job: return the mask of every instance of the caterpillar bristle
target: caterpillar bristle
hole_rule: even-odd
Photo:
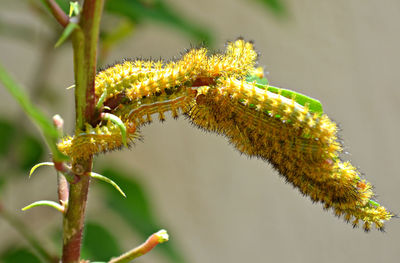
[[[247,76],[251,73],[263,78],[263,71],[255,67],[258,55],[252,43],[239,39],[227,43],[225,53],[217,53],[210,55],[205,47],[189,49],[179,60],[167,62],[146,60],[124,61],[98,73],[95,80],[95,88],[96,100],[106,97],[99,110],[118,116],[126,126],[129,145],[141,139],[138,132],[141,126],[151,123],[153,114],[162,122],[166,120],[165,113],[170,112],[174,120],[182,113],[194,125],[205,131],[221,134],[242,154],[269,162],[285,180],[314,202],[321,202],[325,210],[332,209],[337,218],[342,216],[347,223],[353,220],[352,224],[354,228],[363,220],[363,229],[368,232],[373,225],[382,232],[385,222],[394,216],[382,206],[371,200],[374,196],[371,184],[364,180],[359,170],[348,162],[341,160],[342,144],[338,136],[339,126],[322,112],[315,111],[314,101],[308,100],[302,104],[296,99],[302,94],[285,92],[281,89],[269,91],[270,86],[261,87],[254,81],[247,81]],[[58,144],[60,151],[72,158],[88,158],[93,155],[118,149],[123,146],[120,128],[109,122],[101,122],[86,126],[85,130],[72,137],[67,137]]]

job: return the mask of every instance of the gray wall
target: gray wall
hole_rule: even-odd
[[[268,164],[242,156],[228,144],[225,138],[202,132],[189,125],[183,117],[176,121],[169,118],[165,124],[155,123],[142,129],[145,140],[130,151],[126,150],[100,157],[98,163],[107,160],[138,172],[139,178],[153,195],[154,208],[160,215],[159,221],[167,226],[172,238],[184,251],[190,262],[394,262],[399,259],[400,225],[396,218],[387,224],[387,233],[374,232],[366,234],[360,229],[355,229],[301,195],[274,172]],[[395,212],[400,211],[399,196],[400,177],[398,170],[400,91],[398,87],[400,52],[400,2],[395,0],[374,1],[370,0],[320,0],[286,1],[290,11],[289,21],[278,20],[258,5],[242,0],[169,0],[189,17],[214,29],[217,39],[217,47],[222,49],[225,41],[241,36],[254,42],[261,55],[260,62],[269,73],[268,78],[273,85],[291,89],[310,95],[321,100],[327,113],[340,124],[343,130],[341,134],[353,163],[361,169],[375,186],[381,203]],[[128,57],[171,57],[190,46],[189,40],[176,31],[152,24],[137,29],[136,33],[110,55],[109,62]],[[27,87],[32,76],[40,39],[30,45],[22,44],[0,37],[0,59]],[[21,207],[33,200],[54,198],[55,181],[51,173],[29,180],[20,180],[5,192],[5,199],[12,207]],[[65,95],[66,101],[51,108],[50,114],[61,113],[70,129],[73,122],[72,103],[72,92],[62,89],[72,84],[70,49],[65,48],[51,72],[56,87]],[[41,217],[43,211],[31,211],[25,215],[27,222],[40,233],[46,233],[47,226],[34,220]],[[0,89],[2,114],[16,113],[16,106],[9,106],[11,98]],[[0,245],[19,236],[1,222],[0,227]],[[23,18],[22,4],[15,4],[7,14],[2,9],[0,15],[10,19]],[[92,212],[103,205],[95,202],[100,193],[92,190],[88,210],[89,215],[101,216]],[[151,262],[164,262],[156,253],[147,257]],[[49,218],[54,219],[53,226],[59,224],[61,218],[49,212]],[[47,30],[38,23],[37,30]],[[133,245],[126,243],[126,249]]]

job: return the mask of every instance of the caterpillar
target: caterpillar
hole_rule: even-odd
[[[310,197],[314,202],[322,202],[326,209],[332,208],[336,216],[342,216],[355,227],[362,221],[364,230],[368,232],[373,224],[379,230],[384,230],[384,222],[394,216],[374,200],[374,195],[371,184],[361,177],[360,173],[354,166],[340,158],[342,147],[337,138],[337,126],[323,111],[320,102],[301,94],[269,85],[260,68],[256,68],[257,55],[252,43],[241,39],[228,43],[226,53],[209,55],[205,48],[193,49],[189,51],[178,61],[166,63],[159,61],[127,61],[97,73],[95,90],[100,112],[107,112],[119,117],[127,128],[127,136],[130,143],[134,142],[139,136],[138,132],[141,126],[152,122],[152,116],[158,114],[159,121],[165,121],[165,112],[171,112],[174,119],[183,113],[193,124],[202,129],[224,135],[240,152],[269,162],[283,177],[303,194]],[[64,138],[58,145],[59,150],[72,158],[87,158],[92,155],[117,149],[123,146],[123,138],[117,125],[109,121],[98,119],[96,123],[87,125],[86,129],[73,137]]]

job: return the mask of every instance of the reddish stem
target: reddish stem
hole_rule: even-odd
[[[159,244],[163,243],[167,241],[168,241],[168,235],[166,231],[165,230],[161,230],[156,233],[152,234],[144,243],[137,247],[127,252],[116,258],[111,259],[108,263],[127,263],[131,261],[136,258],[146,254]]]
[[[97,48],[98,46],[100,21],[103,5],[98,3],[103,1],[96,0],[85,0],[84,3],[82,14],[81,14],[84,19],[82,19],[80,25],[85,35],[84,51],[85,53],[84,61],[85,65],[84,65],[87,76],[86,102],[85,115],[85,119],[89,124],[94,116],[96,103],[95,90],[95,79],[97,68]]]
[[[84,218],[86,206],[88,192],[90,181],[90,176],[86,175],[81,175],[78,183],[71,184],[67,211],[65,215],[63,224],[64,226],[63,238],[64,242],[63,250],[62,263],[78,263],[80,259],[80,252],[83,228],[84,224]],[[90,167],[85,167],[84,170],[91,170],[91,163],[91,159],[89,163]],[[75,163],[75,166],[81,165],[76,163]],[[79,166],[79,170],[83,168]]]
[[[59,6],[54,0],[46,0],[46,2],[49,8],[53,15],[59,23],[61,25],[64,27],[66,27],[67,26],[69,22],[69,18]]]

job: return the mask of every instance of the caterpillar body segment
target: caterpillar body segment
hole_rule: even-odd
[[[240,152],[263,159],[271,163],[285,179],[314,201],[324,203],[325,208],[332,208],[337,215],[349,215],[354,218],[354,222],[364,221],[364,229],[368,231],[373,223],[379,229],[383,229],[383,222],[393,216],[380,205],[378,209],[369,202],[373,197],[372,186],[360,177],[360,173],[348,162],[341,161],[339,157],[341,146],[337,141],[337,127],[327,116],[311,112],[305,107],[292,100],[256,87],[252,84],[243,81],[232,79],[222,79],[216,87],[204,87],[198,90],[196,97],[196,102],[187,115],[193,123],[204,129],[225,135]]]
[[[106,93],[106,100],[114,97],[121,93],[125,93],[129,98],[150,96],[155,93],[173,87],[186,85],[189,86],[197,80],[206,80],[210,82],[221,76],[229,76],[242,77],[247,75],[253,69],[256,62],[257,56],[252,44],[241,40],[227,44],[227,50],[225,54],[216,54],[208,57],[206,48],[193,49],[184,55],[180,61],[165,63],[161,61],[154,62],[150,61],[125,61],[124,63],[116,65],[98,73],[95,82],[95,89],[96,97],[99,98]]]
[[[365,230],[369,230],[373,224],[382,231],[385,221],[390,219],[393,215],[373,200],[374,196],[371,184],[361,178],[359,171],[348,162],[344,162],[339,158],[342,148],[337,138],[337,125],[324,113],[320,102],[299,93],[270,86],[259,68],[255,68],[257,55],[251,43],[241,40],[228,43],[226,53],[209,55],[205,48],[193,49],[188,52],[178,61],[166,63],[159,61],[127,61],[97,73],[95,89],[99,116],[103,113],[109,113],[119,118],[126,126],[128,143],[134,142],[139,136],[138,132],[141,126],[152,122],[153,119],[165,120],[165,115],[168,111],[175,118],[182,114],[186,115],[190,121],[202,129],[224,135],[242,153],[267,161],[289,182],[314,201],[323,203],[326,209],[332,208],[337,215],[356,226],[363,220]],[[65,138],[58,145],[59,150],[72,158],[88,158],[93,155],[123,147],[121,129],[113,123],[99,119],[94,123],[88,124],[85,130],[72,137]]]
[[[203,49],[194,49],[186,54],[180,61],[167,63],[160,61],[155,62],[149,61],[126,61],[122,64],[118,64],[98,73],[96,77],[96,85],[95,89],[97,98],[101,96],[105,89],[108,97],[112,97],[121,92],[127,89],[133,89],[132,92],[136,92],[139,96],[147,96],[155,92],[162,87],[167,88],[171,86],[181,85],[183,83],[193,78],[199,74],[201,65],[205,59],[207,50]]]
[[[181,113],[187,112],[193,102],[195,91],[191,86],[208,85],[213,85],[220,76],[234,76],[238,77],[247,75],[253,69],[256,62],[257,55],[251,43],[240,40],[228,43],[226,53],[208,56],[206,48],[193,49],[187,52],[180,60],[167,63],[160,61],[126,61],[98,73],[95,80],[95,94],[97,98],[97,107],[100,113],[104,111],[119,117],[128,127],[128,136],[137,137],[137,131],[141,125],[152,121],[152,114],[158,114],[158,120],[165,121],[165,113],[169,110],[175,119]],[[103,124],[99,119],[98,123],[93,123],[78,135],[64,139],[58,146],[61,151],[73,158],[87,158],[92,155],[121,147],[120,137],[120,131]],[[108,129],[104,134],[101,132],[104,126]],[[105,138],[109,138],[112,142],[108,142]],[[84,153],[79,149],[85,149]]]
[[[172,117],[177,118],[181,113],[185,113],[190,109],[190,105],[194,103],[194,98],[196,91],[189,88],[184,87],[180,87],[176,89],[177,92],[170,94],[165,94],[161,93],[154,97],[154,96],[135,101],[135,100],[132,101],[132,105],[122,105],[116,110],[116,114],[134,123],[139,128],[143,124],[147,123],[151,123],[152,119],[152,115],[158,114],[159,118],[161,121],[165,120],[164,113],[171,112]]]
[[[119,127],[110,121],[109,121],[104,125],[93,128],[90,124],[86,124],[86,130],[72,137],[69,136],[62,139],[62,140],[58,145],[59,150],[63,153],[75,159],[88,159],[92,154],[104,153],[108,151],[117,149],[123,146],[122,136]],[[130,123],[126,123],[127,128],[127,136],[128,144],[132,144],[140,136],[135,126]]]

